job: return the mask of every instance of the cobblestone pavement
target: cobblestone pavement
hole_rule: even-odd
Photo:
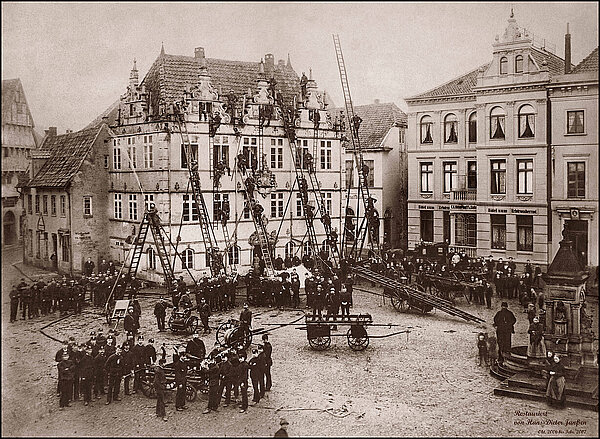
[[[522,419],[514,412],[547,412],[541,416],[524,418],[536,422],[578,420],[583,423],[577,429],[586,431],[575,437],[592,437],[598,434],[598,414],[573,408],[558,411],[541,403],[493,396],[493,389],[498,383],[485,368],[476,365],[476,336],[483,328],[492,333],[493,311],[458,302],[462,309],[486,319],[487,325],[468,323],[438,311],[424,315],[397,312],[380,298],[363,292],[356,292],[353,313],[370,312],[375,322],[401,324],[400,328],[372,327],[368,330],[370,335],[381,335],[405,328],[410,328],[410,334],[372,340],[366,352],[354,352],[347,345],[345,337],[332,337],[332,348],[321,353],[309,349],[305,332],[290,326],[272,330],[270,338],[273,345],[273,388],[259,404],[241,415],[235,406],[220,407],[218,413],[202,414],[208,400],[201,393],[185,412],[175,412],[173,403],[167,406],[168,422],[163,422],[154,416],[155,401],[140,394],[124,397],[122,401],[106,406],[102,399],[85,408],[80,400],[64,411],[58,411],[58,399],[55,394],[57,373],[54,356],[59,344],[40,333],[40,329],[58,318],[54,316],[9,324],[8,301],[9,286],[22,277],[18,267],[31,277],[42,275],[42,271],[11,263],[2,257],[2,435],[27,436],[270,436],[279,428],[279,418],[283,416],[289,421],[289,434],[294,436],[542,436],[539,430],[552,427],[533,424],[517,425]],[[106,325],[98,310],[87,308],[81,316],[70,317],[46,328],[45,333],[59,339],[72,335],[85,341],[90,331]],[[143,333],[155,337],[157,348],[164,341],[168,347],[184,341],[185,336],[157,332],[152,316],[153,300],[141,299]],[[290,322],[303,315],[298,311],[281,311],[265,308],[256,308],[253,328],[267,327],[265,323]],[[526,320],[516,303],[510,303],[518,321],[513,345],[526,343]],[[231,316],[239,317],[240,307],[228,313],[218,313],[211,318],[211,327]],[[214,333],[202,337],[208,349],[214,342]],[[16,253],[7,255],[18,261],[20,254]]]

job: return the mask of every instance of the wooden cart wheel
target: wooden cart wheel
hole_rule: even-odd
[[[226,344],[226,338],[225,336],[228,330],[232,329],[236,326],[230,321],[229,321],[222,323],[218,328],[216,332],[216,340],[221,346],[225,346]]]
[[[172,314],[169,318],[168,322],[168,326],[171,331],[175,332],[175,330],[173,328],[173,317]]]
[[[192,402],[196,400],[197,396],[197,391],[195,387],[188,383],[186,385],[186,400],[190,402]]]
[[[310,346],[314,349],[320,351],[327,349],[330,345],[331,343],[331,336],[319,336],[314,338],[308,339],[309,343]]]
[[[188,320],[186,325],[186,329],[188,333],[193,334],[196,330],[198,326],[198,318],[195,316],[191,316]]]
[[[392,305],[397,311],[402,312],[407,312],[409,308],[409,304],[407,300],[398,295],[392,295],[391,298]]]
[[[153,375],[149,373],[145,374],[141,381],[141,389],[143,394],[147,397],[152,398],[156,398],[156,391],[153,382]]]
[[[355,325],[354,327],[349,328],[347,334],[348,344],[351,349],[355,351],[360,351],[364,350],[368,347],[369,343],[369,338],[365,328],[359,325]]]

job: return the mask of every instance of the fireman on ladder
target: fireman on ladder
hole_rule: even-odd
[[[352,119],[353,127],[354,134],[357,139],[358,137],[358,133],[360,125],[362,121],[362,119],[360,116],[356,115],[354,115]]]
[[[309,173],[313,173],[314,171],[313,160],[313,156],[307,151],[305,151],[304,156],[304,163],[307,168]]]
[[[225,227],[230,217],[230,204],[228,200],[224,200],[221,207],[221,220],[224,227]]]
[[[220,178],[224,175],[225,171],[225,167],[224,162],[220,160],[216,163],[215,168],[213,180],[214,187],[218,187],[220,182]]]
[[[246,156],[242,153],[239,153],[237,157],[237,165],[241,173],[244,174],[246,171],[248,164]]]

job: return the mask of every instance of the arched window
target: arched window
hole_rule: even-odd
[[[523,56],[521,55],[517,55],[515,58],[515,73],[522,73],[523,71]]]
[[[147,265],[148,269],[153,270],[157,269],[156,268],[156,257],[155,252],[151,246],[147,250]]]
[[[286,258],[293,258],[294,256],[295,245],[293,241],[291,241],[286,244],[284,249],[285,257]]]
[[[194,267],[194,250],[189,248],[183,251],[181,255],[182,261],[182,268],[185,269],[193,269]]]
[[[421,143],[433,143],[432,131],[433,125],[433,120],[430,116],[426,115],[421,118],[420,126],[421,132]]]
[[[303,254],[305,255],[312,256],[312,249],[309,242],[307,241],[303,243]]]
[[[455,114],[449,114],[445,117],[444,124],[444,128],[445,136],[444,134],[445,143],[457,143],[458,139],[457,133],[458,127],[458,122],[457,118]]]
[[[505,114],[504,110],[500,107],[494,107],[490,114],[490,139],[505,139]]]
[[[240,264],[240,247],[236,245],[228,248],[228,261],[229,265],[236,265]]]
[[[477,141],[477,114],[478,113],[474,112],[469,116],[469,142],[472,143],[476,143]]]
[[[533,138],[535,135],[535,112],[534,108],[530,105],[523,105],[519,110],[519,138]]]
[[[500,75],[506,75],[508,72],[508,60],[506,57],[502,57],[500,60]]]

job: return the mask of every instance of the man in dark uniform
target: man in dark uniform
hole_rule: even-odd
[[[64,407],[70,407],[71,394],[73,387],[73,363],[71,359],[70,361],[69,353],[65,352],[62,356],[61,360],[58,364],[58,375],[60,394],[60,401],[59,406],[61,410]]]
[[[210,363],[208,371],[209,387],[209,397],[208,404],[207,408],[202,412],[205,414],[209,413],[212,411],[217,411],[218,405],[218,399],[221,397],[218,394],[219,387],[220,367],[221,358],[218,355],[215,359],[215,361]]]
[[[124,324],[124,330],[129,333],[133,335],[135,340],[135,337],[139,328],[139,321],[135,318],[133,313],[134,309],[132,306],[129,306],[127,315],[125,316],[123,326]]]
[[[295,268],[293,268],[292,273],[290,277],[291,283],[291,289],[293,296],[293,306],[294,308],[298,308],[300,304],[300,298],[299,294],[300,288],[300,279],[298,274],[297,273]]]
[[[82,357],[79,362],[79,368],[80,386],[84,401],[84,405],[87,406],[91,401],[91,397],[92,387],[94,379],[94,359],[92,356],[92,351],[91,347],[86,347],[85,351]]]
[[[240,328],[242,332],[244,339],[249,334],[252,320],[252,313],[249,309],[247,303],[245,303],[239,319],[240,323]]]
[[[263,383],[264,367],[264,362],[263,357],[259,358],[259,354],[258,349],[253,349],[252,354],[248,362],[250,369],[250,374],[253,386],[253,402],[255,406],[260,400],[262,395],[264,395],[264,391],[262,387]]]
[[[164,369],[165,361],[164,359],[160,359],[158,364],[155,368],[154,386],[156,393],[157,398],[156,413],[157,416],[163,419],[163,421],[167,421],[165,406],[166,377]]]
[[[141,381],[142,371],[145,367],[147,363],[146,358],[146,346],[144,346],[144,338],[141,334],[138,338],[137,343],[131,349],[134,361],[134,381],[133,392],[134,394],[141,389]]]
[[[13,287],[9,295],[10,299],[10,323],[12,323],[16,321],[20,298],[20,293],[16,286],[14,287]]]
[[[175,383],[177,387],[176,396],[176,402],[175,406],[177,411],[181,411],[187,409],[186,402],[187,369],[187,364],[185,356],[185,352],[181,352],[178,354],[174,354],[174,361],[173,366],[175,374]]]
[[[109,356],[105,364],[105,369],[108,375],[108,382],[107,405],[111,403],[113,399],[116,401],[120,401],[119,395],[120,387],[124,369],[123,364],[123,360],[120,347],[115,347],[115,353]]]
[[[211,313],[211,311],[209,306],[204,298],[202,298],[201,301],[198,311],[200,316],[201,321],[203,325],[204,333],[210,333],[209,321],[209,317]]]
[[[32,303],[31,295],[32,293],[30,288],[26,286],[22,286],[22,282],[18,287],[20,289],[21,293],[22,316],[22,320],[26,319],[27,314],[28,310],[31,315],[31,301]]]
[[[156,350],[154,346],[154,339],[150,338],[147,344],[144,348],[144,364],[148,365],[152,365],[156,362],[157,356]]]
[[[244,413],[248,407],[248,396],[247,392],[248,386],[248,371],[250,367],[246,359],[246,352],[242,350],[239,354],[238,369],[237,378],[238,376],[238,384],[240,389],[241,397],[240,413]]]
[[[196,331],[193,335],[191,340],[189,340],[186,346],[186,354],[190,357],[189,364],[190,367],[199,366],[204,359],[206,355],[206,348],[204,342],[200,338],[199,333]]]
[[[496,327],[496,331],[498,346],[498,363],[503,364],[503,353],[509,353],[511,349],[511,338],[514,331],[514,326],[516,322],[516,318],[512,312],[508,308],[507,302],[502,302],[500,311],[498,311],[494,317],[494,322],[493,326]]]
[[[100,346],[98,353],[94,358],[93,366],[94,368],[94,381],[93,390],[94,398],[99,399],[105,394],[105,390],[104,386],[105,376],[104,366],[107,358],[105,354],[105,350],[104,346]]]
[[[265,391],[267,392],[271,390],[272,384],[271,374],[272,358],[272,349],[273,349],[271,344],[268,340],[268,334],[263,334],[262,338],[263,342],[263,346],[265,361]]]
[[[124,384],[123,386],[125,395],[130,395],[130,383],[134,376],[135,361],[134,354],[131,350],[130,345],[126,342],[123,346],[122,359],[122,363],[124,375]]]
[[[166,309],[168,305],[162,296],[156,304],[154,310],[154,314],[157,320],[158,331],[161,332],[165,331],[165,327]]]
[[[89,256],[87,260],[84,264],[84,275],[89,276],[92,274],[95,266],[94,262],[92,261],[90,257]]]

